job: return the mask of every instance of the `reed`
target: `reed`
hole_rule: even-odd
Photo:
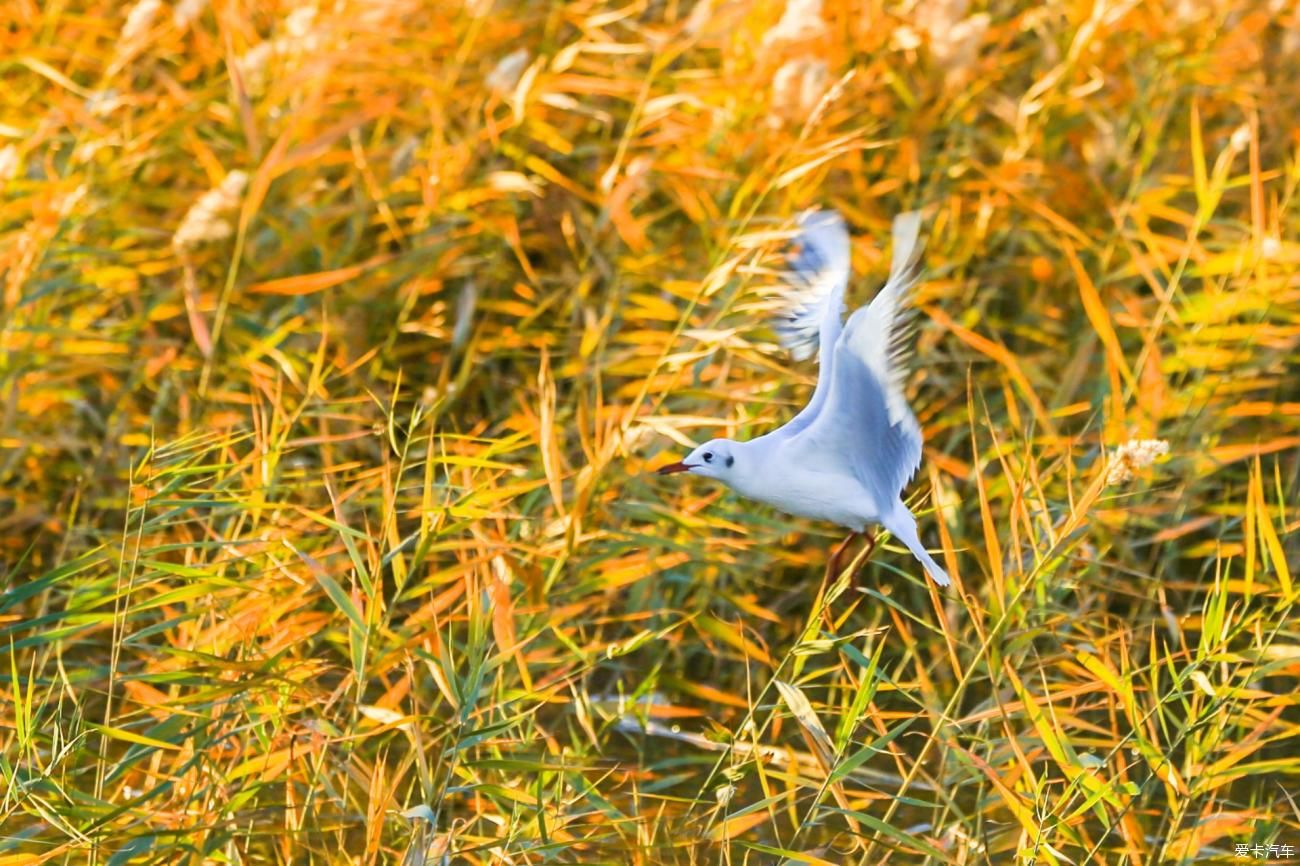
[[[1233,862],[1241,845],[1300,845],[1296,592],[1300,455],[1300,256],[1295,123],[1300,16],[1279,2],[755,2],[384,2],[16,2],[7,4],[0,122],[0,866],[27,864],[1116,864]],[[938,594],[902,548],[879,544],[853,577],[822,573],[836,537],[703,484],[669,484],[646,471],[705,438],[763,433],[806,399],[816,367],[781,355],[764,318],[786,217],[813,204],[839,208],[854,229],[855,305],[884,280],[893,214],[918,207],[930,232],[910,396],[926,435],[925,460],[908,496],[955,586]]]

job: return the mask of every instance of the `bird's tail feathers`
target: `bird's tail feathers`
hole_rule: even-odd
[[[922,564],[936,584],[941,587],[949,586],[951,581],[947,573],[933,558],[921,543],[917,533],[915,518],[907,508],[900,504],[880,522],[895,537],[899,539]]]

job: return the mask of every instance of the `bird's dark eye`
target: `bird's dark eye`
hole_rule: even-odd
[[[732,467],[734,465],[735,459],[733,456],[727,456],[725,463],[728,468]]]
[[[705,452],[702,456],[706,463],[711,463],[713,459],[714,455],[710,452]]]

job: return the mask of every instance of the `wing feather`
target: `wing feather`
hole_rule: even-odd
[[[784,273],[784,290],[788,299],[786,307],[774,324],[778,340],[798,359],[805,359],[816,351],[820,366],[817,384],[808,404],[790,421],[772,434],[785,439],[805,428],[817,415],[825,401],[833,373],[834,349],[843,328],[844,297],[850,274],[850,238],[843,218],[832,209],[801,212],[797,220],[800,231],[795,237],[796,251],[789,257],[790,269]]]
[[[915,309],[911,303],[913,291],[920,273],[920,215],[916,212],[907,212],[896,217],[893,224],[893,253],[890,275],[886,284],[867,307],[854,313],[853,320],[860,321],[852,330],[852,348],[864,361],[884,386],[891,423],[916,423],[907,404],[904,390],[909,361],[913,353]]]
[[[823,407],[790,447],[809,448],[812,452],[848,465],[883,509],[895,500],[920,464],[922,440],[920,427],[905,399],[904,384],[907,360],[911,353],[908,323],[913,312],[909,299],[918,277],[920,215],[908,212],[894,219],[894,248],[890,279],[869,305],[853,312],[835,345],[833,367]]]
[[[783,289],[787,299],[785,309],[773,324],[778,340],[798,361],[810,357],[823,346],[833,346],[834,339],[827,343],[823,338],[827,325],[834,328],[834,337],[838,336],[844,310],[844,296],[850,273],[850,248],[849,235],[842,217],[835,211],[819,210],[802,212],[796,220],[800,230],[794,239],[796,249],[789,259],[790,268],[783,274]]]

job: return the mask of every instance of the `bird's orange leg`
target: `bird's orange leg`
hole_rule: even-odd
[[[833,578],[838,578],[839,574],[839,561],[843,553],[850,545],[861,533],[855,531],[849,533],[833,552],[827,564],[826,577],[828,581]]]
[[[867,540],[867,544],[863,556],[864,560],[872,553],[876,544],[876,537],[874,533],[868,532],[860,533],[865,536]]]
[[[839,561],[844,552],[854,540],[860,537],[866,538],[867,544],[862,555],[863,560],[870,555],[876,544],[876,537],[872,532],[852,532],[845,539],[834,551],[828,563],[827,570],[827,578],[838,577],[840,572]]]
[[[840,577],[839,560],[844,552],[857,537],[861,536],[867,538],[867,545],[862,556],[864,560],[874,549],[876,542],[875,534],[868,532],[851,532],[837,547],[832,554],[828,563],[819,595],[819,603],[834,581]],[[829,633],[835,633],[834,622],[827,605],[822,610],[822,616]]]

